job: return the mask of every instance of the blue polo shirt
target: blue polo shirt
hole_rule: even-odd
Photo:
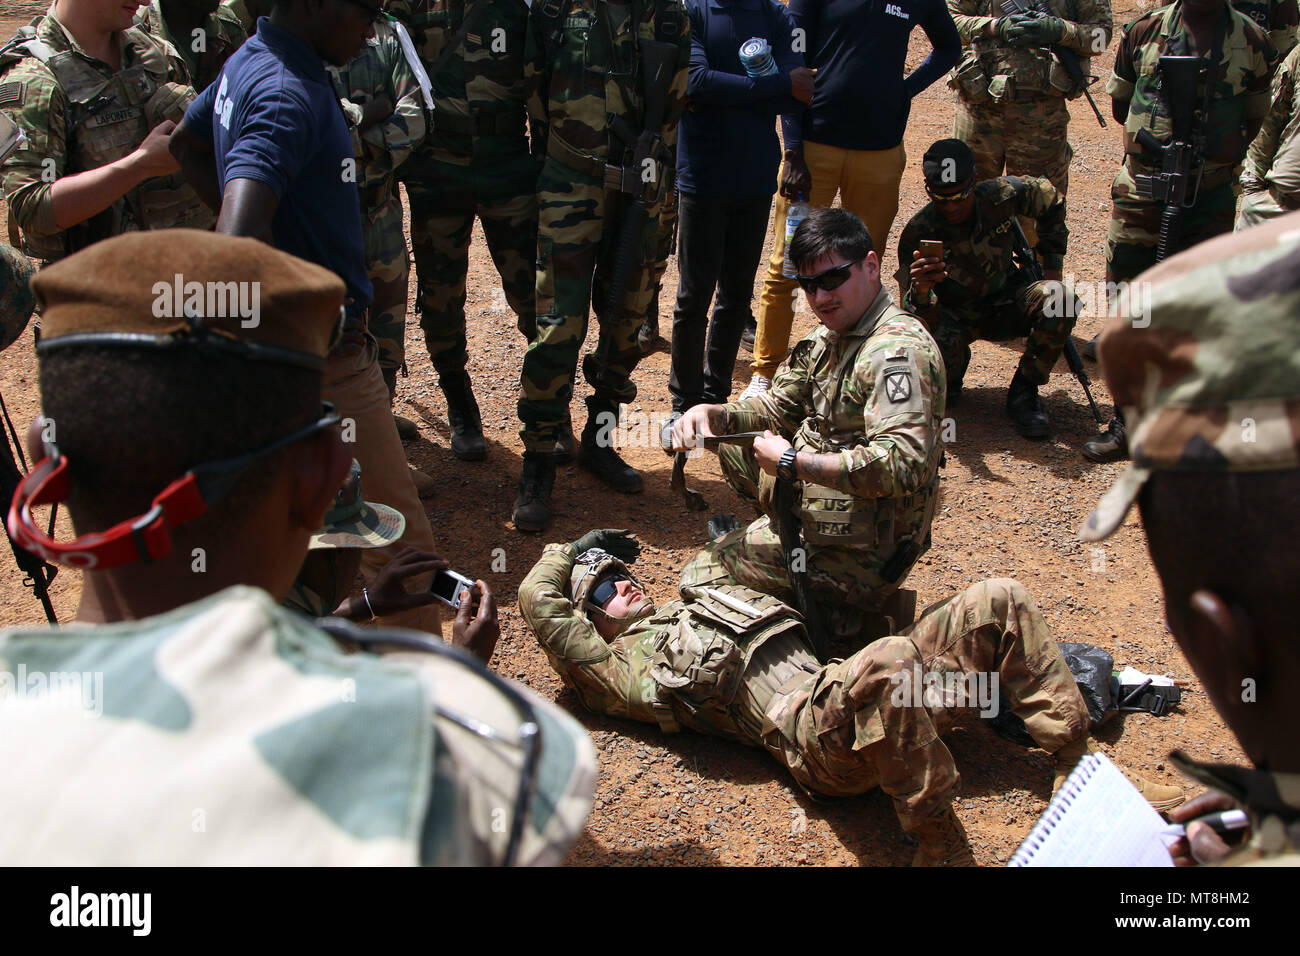
[[[687,0],[691,29],[691,53],[688,78],[689,110],[682,115],[679,126],[677,161],[679,188],[685,192],[731,199],[770,197],[775,191],[781,151],[773,117],[781,114],[802,112],[806,105],[791,96],[790,71],[804,65],[803,56],[793,50],[794,23],[784,5],[776,0]],[[739,46],[751,37],[768,39],[778,71],[775,75],[751,79],[745,72],[739,57]]]
[[[808,64],[818,70],[814,100],[799,124],[783,120],[787,149],[801,138],[848,150],[889,150],[901,144],[912,98],[946,73],[959,59],[963,45],[944,0],[790,0],[790,12],[797,26],[805,31]],[[915,26],[923,28],[933,49],[918,69],[903,77],[909,36]]]
[[[275,247],[332,270],[344,281],[355,312],[368,307],[374,295],[366,268],[354,154],[346,123],[323,61],[307,45],[265,18],[259,19],[257,33],[227,60],[218,80],[209,85],[187,109],[184,124],[213,144],[221,190],[233,179],[252,179],[268,185],[279,201],[271,224]]]

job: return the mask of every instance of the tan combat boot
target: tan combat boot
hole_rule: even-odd
[[[912,860],[912,867],[972,867],[977,866],[972,854],[964,828],[950,805],[946,805],[942,810],[920,822],[912,832],[920,844]]]
[[[394,422],[400,438],[404,441],[411,441],[417,439],[419,435],[418,427],[414,421],[404,416],[394,413],[393,416]]]
[[[1128,779],[1158,812],[1164,813],[1182,804],[1186,798],[1183,791],[1176,787],[1153,783],[1116,764]],[[1061,748],[1055,755],[1056,762],[1052,790],[1053,796],[1057,793],[1079,761],[1086,754],[1099,752],[1088,735]]]
[[[408,464],[410,476],[415,486],[419,498],[424,499],[429,497],[436,492],[438,485],[437,481],[432,477],[418,469]]]

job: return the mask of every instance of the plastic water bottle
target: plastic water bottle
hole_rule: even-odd
[[[809,215],[810,209],[804,198],[804,194],[800,192],[797,196],[797,200],[788,207],[785,222],[785,237],[783,275],[792,278],[796,276],[797,270],[790,256],[790,244],[799,225]]]
[[[778,70],[771,53],[771,45],[763,38],[751,38],[740,45],[739,52],[739,58],[748,76],[754,78],[776,74]]]

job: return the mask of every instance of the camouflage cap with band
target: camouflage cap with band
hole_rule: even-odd
[[[323,369],[328,349],[339,333],[344,286],[341,280],[328,270],[254,240],[186,229],[131,232],[99,242],[38,272],[31,284],[42,310],[42,333],[38,355],[71,345],[155,347],[193,346],[233,352],[249,359]]]
[[[1111,318],[1099,342],[1099,358],[1116,405],[1125,411],[1132,461],[1087,519],[1079,535],[1086,541],[1103,540],[1120,526],[1148,477],[1155,471],[1214,472],[1290,470],[1300,467],[1300,214],[1296,212],[1265,225],[1203,243],[1138,276],[1130,305],[1144,298],[1150,305],[1148,314]]]
[[[360,463],[353,459],[349,474],[341,486],[324,518],[323,527],[311,536],[308,550],[348,548],[376,548],[391,544],[400,538],[405,528],[405,517],[399,512],[385,505],[364,501]]]

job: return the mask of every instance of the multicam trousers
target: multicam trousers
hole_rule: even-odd
[[[1062,195],[1067,192],[1069,167],[1073,152],[1067,138],[1069,114],[1065,99],[1059,96],[1022,94],[976,105],[958,94],[952,135],[968,144],[975,156],[977,181],[1008,175],[1046,176]]]
[[[411,208],[411,235],[417,274],[420,323],[431,359],[440,376],[455,376],[468,365],[465,307],[470,242],[475,216],[480,220],[490,255],[501,279],[501,294],[494,297],[493,311],[504,311],[507,306],[517,315],[517,328],[527,337],[531,337],[534,321],[532,266],[536,239],[536,161],[525,153],[487,171],[419,156],[419,166],[407,174],[405,181]]]
[[[1018,366],[1019,373],[1035,385],[1046,384],[1074,327],[1080,307],[1077,301],[1059,281],[1044,280],[956,310],[940,307],[935,337],[944,359],[949,386],[960,385],[971,358],[970,343],[977,340],[1000,341],[1026,336],[1026,347]]]
[[[621,307],[610,311],[607,303],[618,229],[627,197],[607,190],[597,178],[548,157],[538,183],[539,218],[536,257],[536,334],[524,357],[518,410],[522,424],[521,433],[526,451],[550,452],[569,415],[578,355],[587,333],[589,313],[594,309],[600,330],[597,347],[583,358],[583,374],[598,400],[618,403],[633,401],[637,389],[630,377],[641,356],[637,339],[654,292],[654,268],[659,236],[658,208],[652,207],[640,238],[639,267],[634,263]]]
[[[787,679],[781,693],[766,699],[762,745],[809,790],[833,796],[859,794],[878,786],[892,797],[901,823],[908,831],[953,800],[960,779],[951,754],[939,736],[962,714],[998,704],[1000,691],[1039,746],[1051,753],[1088,733],[1088,714],[1076,683],[1029,592],[1013,579],[989,579],[927,610],[902,636],[880,639],[846,660]],[[799,638],[782,636],[759,648],[744,675],[747,687],[792,651],[784,645]]]

